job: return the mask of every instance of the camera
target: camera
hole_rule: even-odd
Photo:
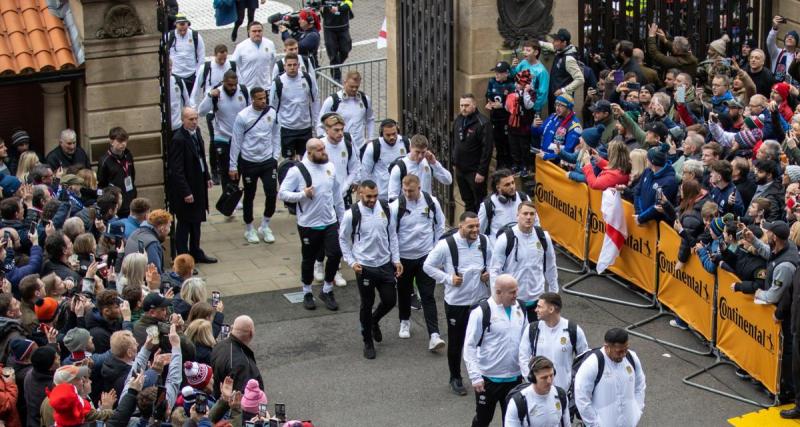
[[[308,0],[305,4],[306,6],[314,9],[320,11],[325,8],[335,7],[339,5],[340,1],[338,0]]]
[[[295,11],[288,14],[277,13],[269,16],[267,19],[268,22],[271,26],[271,30],[273,34],[279,34],[279,26],[283,25],[287,27],[290,32],[293,33],[300,31],[299,20],[299,11]]]

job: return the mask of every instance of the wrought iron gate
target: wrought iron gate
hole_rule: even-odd
[[[725,34],[731,37],[728,55],[738,54],[742,43],[748,39],[753,39],[760,45],[771,25],[772,0],[579,0],[579,22],[583,23],[579,28],[579,42],[584,53],[611,54],[618,40],[630,40],[637,46],[645,47],[648,23],[656,22],[670,36],[686,36],[691,44],[693,53],[700,59],[705,58],[709,43]]]
[[[169,48],[167,43],[169,31],[169,12],[164,0],[157,0],[156,4],[157,12],[157,24],[160,34],[159,57],[159,74],[161,117],[161,138],[164,185],[164,205],[165,209],[169,209],[169,200],[167,196],[168,164],[168,157],[169,143],[172,137],[171,106],[170,97],[172,90],[170,83]],[[171,223],[170,236],[170,253],[173,258],[176,256],[176,249],[174,241],[175,221]]]
[[[453,101],[453,0],[400,0],[400,31],[397,37],[401,44],[400,67],[400,86],[402,131],[404,135],[422,134],[427,137],[436,156],[446,167],[450,167],[451,149],[450,128],[454,116]],[[446,216],[451,220],[454,214],[453,185],[445,186],[434,182],[433,191],[441,203]]]

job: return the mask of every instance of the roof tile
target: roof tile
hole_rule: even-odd
[[[75,68],[77,64],[71,45],[62,21],[50,13],[47,7],[47,0],[0,0],[0,76],[34,73]]]

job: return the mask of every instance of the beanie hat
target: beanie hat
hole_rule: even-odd
[[[713,232],[715,236],[719,237],[722,236],[723,231],[725,226],[725,223],[723,219],[719,217],[712,219],[709,225],[709,229]]]
[[[53,379],[53,383],[57,385],[70,382],[80,378],[85,378],[90,376],[90,372],[88,366],[69,365],[65,365],[58,368],[55,373]]]
[[[560,95],[555,99],[555,103],[558,103],[563,105],[570,109],[572,109],[574,105],[574,100],[572,96],[568,94],[564,93],[565,94]]]
[[[747,116],[744,118],[744,122],[748,129],[762,129],[764,128],[764,124],[760,117],[758,116]]]
[[[734,139],[738,144],[740,148],[747,148],[755,146],[758,142],[762,140],[763,136],[763,132],[758,127],[753,129],[744,129],[734,135]]]
[[[320,32],[321,26],[320,18],[314,10],[310,8],[305,8],[300,10],[298,14],[299,19],[302,19],[311,23],[316,30]]]
[[[641,89],[646,90],[647,90],[651,95],[656,93],[656,90],[655,85],[651,84],[646,84],[642,86]]]
[[[724,57],[727,53],[727,44],[730,40],[730,38],[727,34],[723,34],[721,38],[715,40],[710,43],[710,48],[720,55]]]
[[[523,86],[530,84],[532,80],[531,75],[529,70],[526,69],[516,74],[515,78],[515,82]]]
[[[63,339],[64,346],[71,352],[75,352],[82,351],[86,350],[90,338],[90,334],[88,330],[81,328],[74,328],[69,330],[66,334]]]
[[[790,88],[790,85],[784,82],[780,82],[778,83],[777,83],[772,86],[772,90],[778,93],[781,97],[784,102],[788,101]]]
[[[21,186],[21,182],[16,176],[8,175],[4,175],[0,181],[0,186],[2,189],[3,197],[12,197]]]
[[[800,34],[798,34],[798,32],[794,30],[792,30],[788,32],[784,38],[784,43],[786,39],[786,37],[793,37],[795,41],[796,45],[799,41],[800,43]]]
[[[602,124],[599,124],[594,127],[588,128],[582,131],[581,137],[587,145],[593,148],[597,148],[601,140],[602,134],[606,127]]]
[[[655,166],[662,167],[666,164],[667,158],[667,153],[669,149],[669,144],[662,144],[659,146],[650,148],[647,153],[647,159]]]
[[[785,173],[789,178],[792,183],[799,182],[800,182],[800,166],[796,165],[787,165],[785,169]]]
[[[23,361],[27,358],[31,356],[35,343],[30,340],[21,338],[17,338],[10,341],[9,345],[10,351],[14,358],[17,362]]]
[[[242,411],[253,413],[258,413],[258,405],[262,403],[267,404],[268,400],[267,395],[260,389],[258,381],[254,379],[250,379],[247,383],[241,400]]]
[[[208,385],[211,380],[213,375],[213,371],[211,367],[205,364],[188,361],[184,363],[184,373],[189,385],[199,390],[203,389]]]
[[[50,297],[45,297],[47,298],[37,300],[34,307],[36,316],[39,321],[45,323],[49,322],[53,320],[56,314],[58,307],[58,302],[54,299]]]
[[[48,346],[44,346],[36,349],[31,356],[31,363],[34,370],[40,373],[49,373],[52,366],[56,358],[57,354],[56,350],[52,347]]]
[[[53,415],[56,426],[65,427],[82,425],[86,417],[92,409],[90,404],[79,396],[75,386],[68,383],[56,385],[52,390],[47,392],[49,399],[49,403],[53,410]]]
[[[16,147],[16,146],[24,144],[30,144],[30,135],[24,130],[17,130],[12,134],[11,139],[12,145]]]

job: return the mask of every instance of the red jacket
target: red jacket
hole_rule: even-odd
[[[624,173],[620,170],[616,169],[606,169],[608,163],[606,159],[601,159],[596,162],[596,166],[601,168],[602,170],[599,175],[595,175],[593,166],[589,163],[583,166],[583,170],[587,183],[591,189],[602,190],[613,187],[620,184],[627,185],[629,181],[629,175]]]
[[[22,426],[16,406],[18,395],[17,384],[13,381],[6,382],[3,378],[0,378],[0,419],[4,422],[7,427],[22,427]]]

